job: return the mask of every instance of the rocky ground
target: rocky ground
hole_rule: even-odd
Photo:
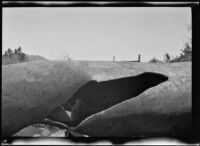
[[[32,125],[25,128],[21,130],[14,135],[12,136],[17,137],[65,137],[65,131],[67,130],[56,128],[58,127],[48,126],[43,124],[37,125],[39,124],[34,124],[36,125]]]

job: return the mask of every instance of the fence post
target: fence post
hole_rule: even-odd
[[[141,55],[139,53],[138,58],[138,62],[142,61],[141,60]]]

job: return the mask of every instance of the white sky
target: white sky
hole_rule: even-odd
[[[70,57],[75,60],[111,60],[114,55],[117,61],[122,60],[136,60],[138,55],[141,54],[141,61],[148,61],[154,57],[162,59],[165,52],[166,52],[173,56],[179,55],[182,48],[187,39],[191,35],[186,28],[188,24],[191,24],[191,8],[179,8],[155,7],[149,8],[135,7],[113,8],[115,7],[96,8],[66,7],[64,8],[3,8],[3,51],[9,48],[14,49],[20,46],[22,47],[22,51],[31,55],[40,55],[45,57],[48,59],[61,59],[64,55],[69,54]]]

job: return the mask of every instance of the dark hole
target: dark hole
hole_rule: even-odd
[[[86,84],[77,90],[77,91],[69,101],[64,106],[67,110],[71,111],[72,117],[72,122],[68,123],[65,123],[70,126],[74,126],[78,124],[87,117],[91,115],[106,109],[125,100],[132,98],[137,96],[146,90],[163,82],[168,80],[168,77],[162,74],[150,72],[146,72],[135,76],[134,76],[122,78],[111,80],[99,82],[95,81],[90,81]]]

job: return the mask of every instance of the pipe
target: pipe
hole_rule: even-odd
[[[76,126],[83,120],[89,116],[93,114],[97,113],[123,101],[131,98],[135,97],[144,91],[165,81],[169,78],[168,77],[164,75],[156,73],[150,72],[145,72],[138,75],[110,80],[98,82],[93,80],[84,85],[76,91],[72,98],[64,105],[63,104],[64,107],[69,104],[71,108],[72,109],[68,108],[71,112],[71,120],[66,121],[65,123],[69,126]]]
[[[71,131],[91,136],[152,136],[190,136],[192,132],[192,121],[191,106],[192,102],[191,93],[191,64],[187,63],[180,63],[178,64],[171,64],[165,69],[168,70],[169,80],[149,89],[145,91],[141,94],[134,98],[129,99],[110,108],[93,115],[92,115],[81,122],[76,128],[72,128]],[[174,71],[170,70],[174,68]]]
[[[2,66],[2,134],[4,137],[12,135],[20,130],[25,127],[32,124],[37,123],[46,117],[51,112],[65,102],[73,95],[75,91],[90,80],[90,77],[77,67],[79,64],[71,63],[45,61],[43,62],[31,62],[16,64]]]
[[[130,76],[134,76],[146,72],[154,72],[169,76],[170,80],[174,78],[179,82],[182,81],[180,77],[183,73],[183,77],[189,79],[191,63],[158,64],[138,63],[129,63],[107,62],[103,62],[71,61],[65,62],[55,61],[38,61],[34,62],[29,62],[3,66],[2,69],[2,137],[10,136],[17,132],[21,129],[29,125],[36,123],[53,114],[58,107],[67,103],[79,89],[91,81],[101,82]],[[191,86],[190,82],[184,82],[183,86],[180,91],[176,88],[175,92],[172,88],[163,96],[172,95],[177,92],[177,93],[182,92],[182,88],[184,88],[186,93],[184,95],[186,99],[191,98],[189,95]],[[82,123],[74,130],[84,134],[88,127],[81,122]],[[184,106],[181,107],[181,110],[191,108],[190,102],[186,103],[184,101]],[[90,131],[85,135],[97,135]],[[153,101],[152,103],[145,106],[152,108]],[[170,82],[169,87],[172,85],[174,86],[173,82]],[[173,101],[173,97],[169,99]],[[137,97],[132,99],[139,99]],[[162,95],[162,92],[158,92]],[[92,119],[92,116],[88,117]],[[138,100],[135,104],[137,105]],[[156,88],[157,86],[152,88]]]

